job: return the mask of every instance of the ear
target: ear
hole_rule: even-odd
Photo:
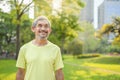
[[[35,32],[35,27],[31,27],[31,31],[34,32]]]

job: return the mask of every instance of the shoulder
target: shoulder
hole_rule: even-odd
[[[26,43],[22,46],[21,46],[20,50],[24,50],[28,48],[31,44],[31,40],[30,42]]]
[[[49,45],[54,48],[59,49],[61,48],[57,45],[49,41]]]

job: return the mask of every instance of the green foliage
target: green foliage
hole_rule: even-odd
[[[109,34],[109,31],[110,33],[113,27],[113,25],[109,24],[104,24],[101,29],[101,34]]]
[[[0,22],[0,38],[1,36],[0,40],[1,38],[0,43],[2,45],[0,45],[2,49],[6,50],[10,52],[15,52],[16,47],[15,49],[15,44],[14,44],[16,40],[16,26],[15,19],[16,21],[15,14],[15,10],[11,10],[11,12],[9,13],[0,12],[1,18],[1,20],[4,20]],[[31,30],[29,29],[30,30],[26,29],[29,27],[30,29],[31,23],[31,22],[27,14],[24,14],[22,18],[21,16],[21,23],[22,21],[21,26],[21,31],[20,32],[21,40],[22,42],[24,40],[24,44],[26,42],[30,40],[31,38],[31,32],[30,34]],[[28,34],[26,34],[27,31]],[[23,43],[21,44],[22,46]]]
[[[52,11],[52,4],[51,6],[52,2],[51,0],[42,0],[38,1],[40,0],[35,0],[34,3],[35,4],[34,9],[37,10],[33,13],[35,13],[35,17],[37,17],[41,15],[46,15],[47,16],[53,14],[51,13]]]
[[[64,0],[62,3],[62,10],[66,13],[75,15],[79,16],[80,10],[80,9],[84,7],[84,3],[80,0]]]
[[[113,33],[115,37],[114,38],[113,44],[116,45],[118,45],[119,44],[120,46],[119,42],[120,38],[119,40],[120,32],[120,17],[115,17],[114,19],[113,17],[113,22],[110,24],[104,24],[101,28],[96,34],[96,37],[100,38],[104,35],[106,35],[106,34],[110,36],[110,35],[108,34]]]
[[[50,40],[60,46],[63,53],[65,53],[65,49],[66,49],[65,45],[66,45],[75,38],[76,38],[81,30],[80,25],[78,22],[79,18],[78,16],[80,15],[75,13],[79,13],[79,11],[81,7],[77,2],[77,1],[70,0],[66,0],[62,2],[62,11],[58,11],[56,15],[50,15],[49,17],[51,21],[52,25],[52,34],[49,38],[49,40]],[[55,39],[56,38],[58,39]]]
[[[83,58],[89,58],[100,57],[100,54],[94,54],[90,53],[92,54],[82,54],[76,57],[80,59]]]
[[[19,45],[22,45],[27,42],[31,40],[33,37],[31,30],[31,19],[28,18],[30,17],[26,14],[24,14],[21,18],[21,24],[19,32],[20,30],[20,40],[21,44]],[[15,10],[11,10],[10,14],[9,14],[12,18],[12,24],[15,26],[10,25],[13,27],[16,27],[16,16],[13,15],[17,14],[15,12]],[[16,34],[16,30],[11,29],[15,32]],[[15,50],[15,49],[14,48],[14,50]]]
[[[65,53],[66,49],[66,45],[68,45],[68,43],[76,37],[78,36],[78,32],[81,31],[80,26],[78,22],[79,11],[82,6],[83,6],[81,1],[79,0],[76,1],[72,0],[66,0],[62,1],[62,5],[61,9],[63,10],[53,10],[57,13],[53,15],[54,14],[50,12],[53,12],[51,11],[52,9],[50,4],[53,2],[50,1],[42,0],[42,2],[37,2],[36,0],[36,9],[39,11],[34,13],[38,16],[39,15],[43,15],[43,14],[48,16],[51,22],[52,26],[52,32],[49,38],[49,40],[53,42],[59,46],[61,47],[62,53]],[[44,4],[46,5],[43,5]]]
[[[96,52],[101,53],[107,53],[107,49],[109,45],[106,38],[99,40],[100,41],[97,45],[95,49]]]
[[[22,45],[28,42],[34,38],[34,36],[31,30],[31,28],[32,20],[30,20],[27,14],[24,14],[22,18],[22,19],[21,23],[22,22],[21,27],[20,31],[21,29],[20,36],[21,39],[19,40],[21,41],[21,45]]]
[[[78,31],[80,31],[81,30],[79,24],[77,22],[78,18],[77,17],[72,15],[68,15],[64,13],[60,14],[58,15],[60,16],[52,16],[50,17],[52,25],[53,32],[56,36],[57,35],[58,38],[65,38],[63,39],[67,38],[65,39],[70,39],[74,37],[77,37],[78,35]],[[56,33],[58,34],[55,34]]]
[[[108,52],[111,53],[119,53],[120,55],[120,46],[115,45],[112,45],[108,46]]]
[[[74,54],[72,55],[76,57],[78,56],[78,55],[83,53],[83,43],[78,39],[77,39],[73,40],[73,41],[69,43],[68,48],[68,53]]]
[[[112,43],[113,45],[120,46],[120,35],[119,35],[115,38],[114,39]]]
[[[37,0],[33,0],[35,4],[35,10],[38,10],[36,11],[35,12],[35,17],[39,15],[45,15],[49,17],[51,19],[53,31],[52,34],[49,39],[53,42],[58,44],[62,49],[63,51],[64,46],[73,39],[78,36],[78,32],[80,31],[80,27],[78,21],[78,17],[80,8],[84,6],[80,0],[74,1],[75,0],[71,0],[63,1],[62,5],[62,11],[60,12],[58,12],[58,14],[53,16],[52,13],[52,5],[51,7],[52,1],[50,0],[51,1],[45,0],[40,0],[42,1]],[[30,29],[30,26],[31,22],[28,17],[25,13],[29,8],[32,2],[28,3],[29,4],[24,4],[23,1],[25,0],[21,0],[21,2],[19,2],[16,0],[12,0],[7,2],[11,5],[11,10],[9,14],[5,15],[5,18],[9,20],[5,20],[6,27],[9,33],[8,35],[9,41],[12,38],[16,39],[17,36],[17,43],[18,47],[17,45],[16,50],[17,48],[16,53],[17,53],[19,49],[19,44],[18,38],[19,34],[20,31],[20,35],[21,39],[20,42],[23,42],[20,45],[21,45],[29,41],[33,38],[33,35]],[[17,28],[19,27],[21,28],[16,31],[16,26],[17,24]],[[5,48],[7,44],[5,40],[1,41],[6,43],[5,44]],[[6,13],[1,13],[0,12],[1,17]],[[8,42],[10,42],[9,44],[14,46],[16,45],[11,44],[11,41]],[[3,38],[4,39],[5,39],[4,35]],[[9,49],[11,48],[7,48],[5,49]],[[3,31],[2,29],[1,32]],[[5,33],[7,34],[6,31]],[[57,14],[57,11],[56,12]],[[14,50],[15,52],[15,49]]]
[[[100,46],[100,41],[95,38],[94,35],[95,30],[92,24],[87,22],[80,22],[81,27],[83,31],[79,33],[79,37],[83,42],[83,52],[86,53],[90,53],[97,52],[97,48],[99,44]]]
[[[11,22],[13,19],[11,15],[11,14],[6,13],[2,12],[0,12],[0,17],[1,15],[0,20],[1,18],[0,23],[0,40],[1,38],[0,43],[1,45],[0,46],[3,51],[3,49],[6,50],[11,50],[9,51],[14,50],[15,52],[15,49],[13,48],[16,48],[12,45],[15,45],[11,43],[13,38],[15,37],[15,25],[13,24],[11,24]],[[10,46],[12,46],[14,47],[8,47]],[[1,53],[1,49],[0,51]]]
[[[16,60],[19,52],[20,46],[20,41],[21,43],[20,38],[20,28],[22,20],[21,22],[21,20],[23,15],[28,11],[30,6],[33,2],[35,0],[33,0],[30,2],[26,4],[24,4],[24,1],[26,0],[17,1],[19,0],[12,0],[8,1],[10,2],[11,9],[14,10],[15,14],[15,17],[13,19],[14,23],[16,26]]]

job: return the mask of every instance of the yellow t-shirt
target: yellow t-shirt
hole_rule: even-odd
[[[59,69],[64,67],[62,60],[60,49],[59,47],[54,44],[50,42],[48,42],[48,44],[44,46],[39,46],[39,47],[34,45],[33,43],[32,45],[32,41],[28,43],[21,47],[18,58],[16,65],[16,67],[23,68],[27,71],[26,72],[24,80],[55,80],[55,71]]]

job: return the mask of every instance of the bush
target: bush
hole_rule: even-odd
[[[108,47],[108,52],[113,53],[120,53],[120,46],[112,45]]]
[[[77,56],[81,54],[82,54],[82,52],[83,48],[82,43],[79,39],[76,39],[74,40],[69,44],[68,49],[68,53],[72,54],[75,58]]]
[[[91,58],[96,57],[100,57],[100,54],[83,54],[76,57],[79,58]]]

